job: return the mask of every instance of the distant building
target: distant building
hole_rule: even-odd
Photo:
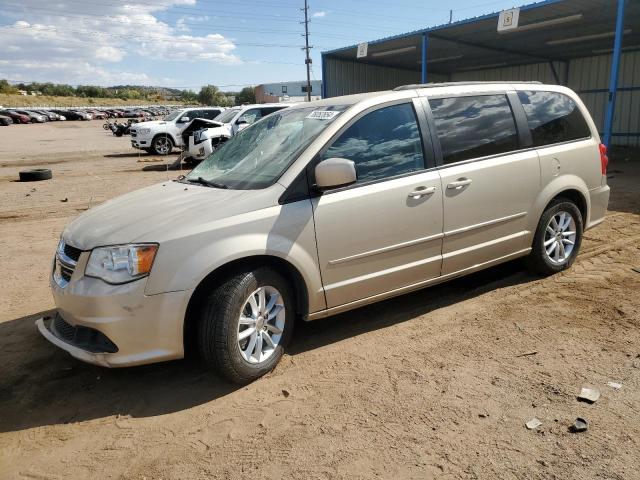
[[[305,101],[307,97],[307,81],[299,81],[276,83],[262,84],[255,87],[256,103],[296,102]],[[311,81],[311,99],[316,100],[321,98],[322,84],[321,80]]]

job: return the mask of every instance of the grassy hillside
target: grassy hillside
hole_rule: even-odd
[[[26,96],[18,95],[0,94],[0,106],[7,107],[49,107],[94,106],[116,106],[139,105],[179,104],[182,102],[164,102],[160,100],[151,101],[135,99],[125,100],[114,98],[95,98],[73,97],[41,96]]]

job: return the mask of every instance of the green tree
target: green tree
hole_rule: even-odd
[[[18,89],[10,85],[7,80],[1,79],[0,80],[0,93],[7,94],[14,94],[18,93]]]
[[[236,105],[251,104],[256,103],[255,91],[254,87],[245,87],[237,94],[235,99]]]
[[[181,101],[187,103],[195,103],[198,99],[198,95],[194,92],[190,90],[185,90],[181,92],[180,97]]]
[[[223,93],[219,91],[218,87],[212,85],[208,85],[202,87],[198,95],[198,101],[204,105],[209,105],[226,106],[230,103],[227,98]]]

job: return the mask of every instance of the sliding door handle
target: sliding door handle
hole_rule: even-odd
[[[447,184],[447,189],[453,189],[457,190],[461,189],[466,186],[470,185],[472,182],[472,180],[468,178],[462,178],[458,180]]]

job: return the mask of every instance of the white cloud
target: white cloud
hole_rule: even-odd
[[[0,60],[0,78],[9,78],[13,80],[26,82],[35,81],[53,81],[58,83],[103,85],[104,86],[122,84],[139,84],[146,85],[155,84],[158,79],[153,78],[144,73],[124,71],[113,71],[98,67],[87,62],[52,62],[21,60]],[[174,81],[165,77],[163,85],[170,86]]]
[[[153,15],[174,6],[193,6],[197,0],[129,0],[115,2],[69,3],[65,0],[3,0],[6,7],[2,14],[14,18],[13,24],[0,26],[0,43],[1,47],[0,78],[29,81],[49,81],[71,83],[117,84],[134,82],[147,83],[155,81],[146,74],[119,70],[115,66],[125,59],[137,56],[148,57],[162,61],[206,61],[225,64],[237,64],[243,61],[233,53],[237,46],[231,40],[220,34],[190,34],[189,24],[207,22],[208,16],[184,16],[172,26]]]
[[[190,24],[195,23],[209,22],[212,19],[207,15],[198,16],[186,15],[178,19],[176,23],[176,30],[182,32],[186,32],[191,30],[190,26],[186,23],[189,22]]]
[[[319,11],[312,14],[312,17],[317,18],[325,17],[327,13],[328,12],[323,11]]]

